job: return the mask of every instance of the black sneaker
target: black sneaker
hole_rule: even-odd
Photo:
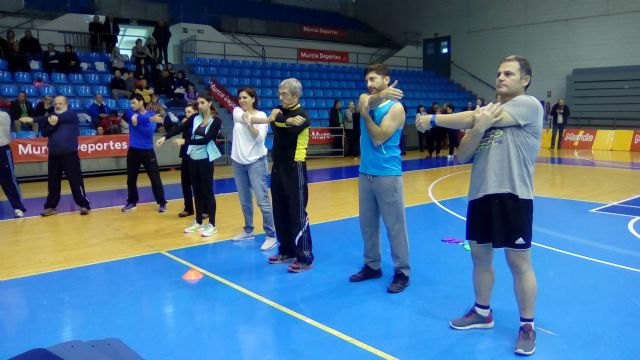
[[[380,269],[375,270],[371,268],[367,265],[364,265],[362,269],[357,273],[350,276],[349,281],[352,282],[359,282],[372,279],[377,279],[382,277],[382,270]]]
[[[391,283],[388,287],[387,290],[388,293],[399,293],[405,290],[409,285],[409,277],[400,271],[396,270],[393,279]]]

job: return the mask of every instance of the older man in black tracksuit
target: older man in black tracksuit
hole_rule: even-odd
[[[82,175],[78,150],[79,123],[78,116],[75,112],[68,110],[68,102],[65,96],[59,96],[54,99],[55,114],[33,118],[29,117],[23,117],[19,120],[24,123],[38,123],[44,136],[48,137],[48,195],[41,216],[48,216],[57,214],[57,206],[60,200],[61,192],[61,183],[63,172],[66,174],[75,203],[80,207],[80,215],[89,215],[90,204],[86,196]]]

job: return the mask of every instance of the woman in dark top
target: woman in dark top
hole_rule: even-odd
[[[101,48],[101,35],[103,31],[103,26],[98,15],[94,15],[93,21],[89,23],[89,27],[88,29],[90,36],[90,47],[92,52],[100,52]]]
[[[208,237],[218,233],[215,226],[216,204],[213,187],[214,160],[221,156],[215,142],[222,124],[213,104],[213,99],[209,96],[198,96],[197,103],[199,113],[192,116],[157,140],[156,145],[161,146],[168,139],[186,131],[187,137],[173,140],[177,144],[186,146],[186,156],[189,160],[189,172],[195,200],[196,219],[191,225],[184,229],[184,233],[202,232],[202,237]],[[203,212],[208,214],[209,224],[203,226]]]

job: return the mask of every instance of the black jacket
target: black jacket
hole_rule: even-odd
[[[12,120],[17,120],[21,117],[22,111],[21,107],[18,101],[19,100],[13,100],[12,102],[11,100],[10,110],[9,114],[10,114]],[[33,117],[34,115],[34,109],[32,103],[26,100],[25,104],[27,109],[27,112],[29,117]]]
[[[552,119],[552,123],[553,125],[557,125],[558,115],[558,110],[561,106],[557,103],[552,107],[551,111]],[[562,108],[563,114],[563,123],[565,126],[568,122],[570,115],[570,110],[568,106],[563,104]]]

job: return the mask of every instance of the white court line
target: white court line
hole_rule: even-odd
[[[592,211],[597,211],[603,208],[604,208],[615,205],[625,206],[629,206],[627,205],[620,205],[621,203],[638,198],[640,196],[636,195],[634,195],[630,197],[619,201],[608,204],[603,205],[594,209],[589,210]]]
[[[610,262],[594,258],[589,257],[575,253],[570,252],[549,246],[533,242],[532,241],[532,245],[534,245],[549,250],[586,260],[622,269],[635,272],[640,273],[640,269],[635,268]],[[437,179],[429,186],[428,190],[428,194],[432,201],[439,207],[445,211],[458,218],[466,222],[466,218],[452,211],[441,204],[433,195],[433,189],[436,184],[441,181],[451,176],[470,171],[463,171],[444,176]]]
[[[640,217],[635,217],[634,219],[630,220],[627,226],[630,233],[634,235],[636,238],[640,239],[640,233],[638,233],[635,229],[635,223],[639,221],[640,219]]]

